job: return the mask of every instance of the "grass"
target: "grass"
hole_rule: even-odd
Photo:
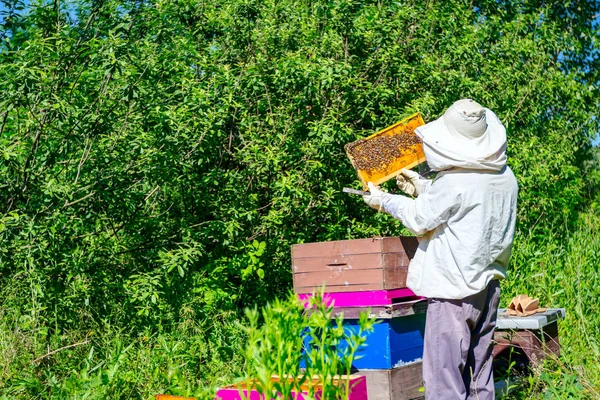
[[[55,398],[92,399],[97,398],[150,399],[156,393],[169,393],[210,398],[216,387],[233,382],[244,374],[244,350],[245,334],[237,323],[239,316],[232,314],[216,316],[209,323],[185,319],[168,333],[133,336],[128,332],[106,324],[97,326],[94,330],[64,332],[59,336],[47,337],[45,331],[30,321],[24,322],[0,309],[0,398],[50,399]],[[535,241],[526,236],[518,236],[514,251],[513,268],[502,288],[502,304],[506,305],[515,294],[524,293],[539,298],[543,307],[565,307],[568,315],[559,325],[562,350],[560,359],[548,361],[531,376],[523,378],[508,398],[519,399],[600,399],[600,315],[598,311],[600,287],[600,216],[593,212],[581,214],[577,230],[569,233],[563,242],[551,236]],[[54,350],[72,344],[76,345],[34,361]]]
[[[509,273],[509,279],[503,286],[502,304],[508,304],[512,296],[523,293],[540,298],[540,305],[544,307],[561,307],[566,309],[566,318],[559,323],[559,334],[561,347],[561,357],[557,360],[550,360],[535,371],[533,378],[523,380],[521,385],[512,398],[593,399],[600,398],[600,348],[598,344],[600,337],[600,315],[598,311],[600,288],[600,276],[598,272],[600,265],[600,217],[593,211],[581,214],[577,225],[579,229],[568,234],[568,238],[562,242],[552,237],[548,237],[535,245],[523,237],[518,238],[513,258],[515,269]]]
[[[203,330],[198,326],[191,332],[189,321],[184,329],[180,328],[168,334],[133,338],[125,332],[109,326],[99,327],[93,334],[82,337],[80,332],[72,332],[62,336],[60,343],[85,343],[75,347],[68,348],[35,362],[35,358],[48,353],[40,337],[11,326],[4,321],[0,328],[0,394],[7,398],[26,398],[39,399],[62,398],[76,399],[133,398],[149,398],[158,393],[169,393],[209,398],[216,388],[230,382],[240,375],[243,367],[243,360],[238,347],[245,339],[232,318],[216,319],[210,331]]]
[[[246,326],[241,326],[232,318],[216,319],[208,332],[190,321],[186,321],[170,334],[133,338],[125,332],[109,327],[103,327],[92,333],[73,332],[61,338],[74,343],[52,351],[43,348],[40,334],[23,332],[5,320],[0,328],[1,398],[63,399],[150,398],[159,393],[192,396],[201,399],[213,399],[217,387],[237,381],[244,376],[247,385],[253,380],[266,393],[291,393],[301,381],[292,380],[273,384],[271,375],[319,377],[316,382],[308,381],[309,392],[317,389],[317,383],[325,398],[338,398],[337,394],[327,397],[326,393],[348,393],[350,381],[344,380],[341,386],[332,380],[334,375],[349,374],[354,353],[363,345],[365,338],[364,332],[371,331],[375,320],[367,318],[367,314],[361,315],[359,332],[349,333],[331,323],[332,308],[322,304],[319,296],[314,301],[313,312],[308,314],[294,295],[285,300],[277,300],[263,308],[260,314],[256,309],[247,311]],[[306,363],[306,373],[300,371],[301,350],[305,337],[312,338],[310,349],[303,356]],[[346,349],[342,354],[336,351],[340,342],[346,343]]]

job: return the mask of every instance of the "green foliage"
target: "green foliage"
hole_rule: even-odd
[[[244,361],[238,348],[244,344],[245,337],[233,320],[231,315],[213,319],[210,325],[188,320],[167,334],[133,336],[115,326],[100,326],[82,338],[77,331],[47,339],[41,336],[18,330],[5,323],[0,326],[0,383],[0,394],[10,398],[59,399],[151,398],[154,394],[167,393],[195,397],[199,399],[212,399],[217,386],[233,382],[242,373]],[[71,340],[75,347],[61,348],[65,340]],[[62,350],[49,354],[48,348]]]
[[[596,3],[566,5],[511,2],[479,2],[475,8],[458,1],[393,3],[340,1],[304,2],[291,1],[135,2],[34,2],[25,7],[18,0],[4,3],[7,10],[18,10],[1,23],[0,74],[1,145],[0,171],[2,215],[0,279],[16,293],[23,293],[22,304],[52,331],[103,318],[140,329],[168,330],[182,307],[191,307],[199,316],[259,303],[287,290],[290,280],[289,245],[301,242],[402,233],[400,224],[365,208],[360,199],[343,194],[340,188],[358,184],[342,146],[419,110],[430,121],[456,99],[471,96],[497,112],[509,130],[510,161],[520,181],[521,230],[542,237],[549,225],[573,219],[587,189],[581,173],[591,137],[597,132],[598,89],[592,84],[597,73],[589,56],[595,47],[591,23],[582,16],[595,13]]]
[[[359,356],[361,348],[365,346],[367,334],[372,331],[375,320],[368,317],[368,312],[361,313],[358,332],[347,332],[342,325],[343,315],[332,319],[333,307],[324,305],[322,294],[315,295],[309,300],[307,312],[294,294],[290,294],[286,301],[277,300],[263,308],[261,315],[264,321],[259,323],[259,314],[256,309],[247,309],[246,314],[249,322],[247,327],[241,327],[248,336],[248,343],[245,348],[246,368],[246,377],[243,383],[246,388],[254,387],[268,399],[283,398],[292,398],[293,393],[302,392],[306,386],[309,398],[315,398],[315,394],[320,391],[319,398],[336,399],[347,398],[350,390],[350,375],[353,361]],[[304,360],[305,370],[300,370],[301,360]],[[240,395],[244,398],[244,393],[240,384]],[[272,376],[285,378],[273,381]],[[343,374],[345,378],[334,378]]]
[[[600,349],[599,345],[600,317],[596,311],[600,278],[597,271],[600,264],[600,216],[593,211],[581,215],[576,232],[571,232],[568,239],[558,241],[550,235],[544,242],[535,244],[520,237],[514,252],[516,269],[511,272],[511,278],[503,287],[502,304],[507,304],[514,295],[524,293],[540,298],[540,303],[545,307],[561,307],[566,309],[566,318],[559,323],[561,354],[560,360],[552,360],[543,367],[537,370],[533,380],[522,382],[526,386],[521,389],[517,398],[594,399],[600,397]]]
[[[410,1],[398,2],[335,0],[96,1],[2,0],[0,30],[0,303],[3,335],[26,338],[28,352],[15,355],[31,380],[26,392],[33,396],[67,377],[62,368],[84,371],[87,353],[75,353],[77,361],[38,366],[26,362],[57,348],[84,340],[88,332],[109,325],[123,336],[121,345],[97,345],[93,356],[113,361],[91,372],[100,361],[91,361],[88,377],[128,363],[116,362],[138,352],[136,345],[127,347],[141,336],[175,338],[192,320],[205,327],[225,315],[234,320],[244,307],[263,303],[288,292],[291,279],[289,246],[296,243],[404,233],[400,223],[366,208],[359,198],[341,194],[341,187],[359,185],[342,147],[418,110],[430,121],[456,99],[471,96],[496,112],[509,130],[509,162],[520,183],[519,234],[510,291],[539,271],[539,249],[568,254],[561,241],[576,227],[578,211],[595,198],[598,179],[591,165],[590,139],[598,133],[598,32],[592,18],[600,11],[597,2],[481,1]],[[566,279],[563,294],[573,288]],[[143,397],[156,387],[145,387]]]
[[[233,323],[231,315],[204,325],[189,321],[181,324],[170,334],[144,335],[132,339],[130,335],[110,326],[101,327],[76,343],[32,360],[32,352],[45,351],[43,343],[37,343],[38,336],[11,332],[7,325],[0,326],[0,350],[2,393],[12,397],[49,399],[54,398],[146,398],[153,394],[168,393],[205,399],[213,399],[217,387],[240,380],[250,387],[255,387],[269,398],[275,398],[277,393],[288,394],[306,385],[309,395],[313,397],[318,389],[325,398],[344,398],[349,390],[349,379],[334,379],[334,375],[349,374],[353,360],[358,357],[375,322],[366,312],[360,315],[359,328],[356,332],[344,332],[340,318],[332,319],[333,308],[325,306],[319,293],[312,298],[308,313],[295,295],[290,293],[286,301],[275,300],[272,304],[268,304],[259,312],[255,309],[246,309],[247,319],[242,323]],[[303,354],[302,349],[307,338],[312,339],[311,349]],[[271,375],[298,379],[272,382]],[[306,360],[306,370],[300,371],[300,359]],[[49,341],[55,347],[62,338],[53,338]],[[345,345],[342,351],[336,350],[342,341]],[[76,339],[72,333],[69,338]]]

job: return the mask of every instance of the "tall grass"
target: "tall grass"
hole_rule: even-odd
[[[563,399],[583,398],[596,399],[600,398],[600,317],[599,309],[600,279],[599,271],[600,265],[600,216],[592,211],[581,214],[576,224],[577,230],[559,236],[565,240],[550,236],[534,240],[525,236],[517,237],[513,263],[514,268],[509,274],[509,278],[504,284],[502,290],[502,304],[507,305],[512,296],[522,293],[539,298],[542,307],[560,307],[566,309],[566,318],[559,322],[559,339],[561,346],[561,357],[557,360],[550,360],[537,370],[532,378],[523,381],[525,385],[513,396],[519,398],[542,398]]]
[[[35,321],[36,313],[20,315],[8,310],[0,310],[0,398],[25,398],[40,399],[63,398],[147,398],[161,392],[210,398],[216,387],[238,380],[244,375],[244,350],[245,334],[238,324],[240,317],[235,314],[224,314],[205,320],[184,319],[167,333],[134,336],[107,323],[99,324],[96,329],[83,331],[76,329],[51,336]],[[540,239],[521,235],[516,238],[512,270],[502,287],[502,304],[506,305],[515,294],[525,293],[539,298],[543,307],[562,307],[566,309],[566,318],[559,323],[561,356],[559,360],[551,360],[535,371],[533,377],[522,379],[518,390],[509,396],[520,399],[600,399],[600,317],[599,310],[600,276],[600,216],[593,212],[580,214],[575,231],[555,236],[550,235]],[[52,354],[48,353],[75,344]]]
[[[240,349],[244,336],[235,323],[234,315],[214,317],[210,330],[190,321],[167,334],[133,337],[127,333],[110,326],[99,327],[93,332],[80,332],[76,331],[65,333],[59,338],[51,338],[52,347],[45,347],[45,338],[38,333],[21,331],[16,324],[3,320],[0,326],[0,394],[7,398],[60,399],[101,399],[110,398],[135,399],[148,398],[157,393],[170,393],[184,395],[193,395],[199,398],[212,398],[215,388],[230,382],[240,375],[244,365]],[[79,345],[49,355],[60,344],[74,343]]]
[[[223,319],[214,318],[208,330],[192,321],[185,321],[169,334],[136,337],[109,326],[98,327],[95,332],[71,332],[59,338],[49,338],[55,347],[61,342],[73,343],[54,350],[44,348],[42,333],[33,331],[25,332],[5,318],[0,326],[0,396],[7,398],[63,399],[148,398],[160,393],[191,396],[201,399],[213,399],[217,387],[243,380],[247,387],[256,387],[268,398],[278,398],[278,393],[286,396],[306,385],[310,396],[321,390],[323,398],[345,398],[350,389],[348,378],[334,380],[334,376],[349,375],[354,357],[366,342],[366,332],[371,331],[375,321],[363,313],[359,320],[360,327],[355,333],[343,330],[341,318],[332,319],[333,307],[324,305],[321,296],[315,296],[310,303],[312,312],[307,312],[295,295],[291,294],[284,300],[276,300],[259,311],[255,308],[246,310],[246,318],[243,323],[236,322],[231,314]],[[271,381],[271,375],[294,377],[298,379]],[[305,361],[305,371],[300,370],[300,359]]]

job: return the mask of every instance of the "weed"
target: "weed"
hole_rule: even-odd
[[[262,309],[263,324],[259,323],[259,315],[256,309],[247,311],[248,326],[242,327],[249,340],[245,348],[246,362],[245,388],[254,387],[268,399],[283,398],[292,398],[292,393],[305,390],[312,399],[319,390],[323,399],[342,399],[348,397],[352,362],[365,343],[367,334],[372,331],[375,320],[369,317],[367,312],[362,313],[359,320],[359,328],[357,332],[346,331],[343,324],[343,315],[333,319],[333,307],[325,305],[321,292],[311,296],[306,309],[293,293],[284,301],[276,300]],[[272,380],[272,375],[283,378],[278,380]],[[299,369],[302,361],[305,369]],[[341,379],[340,375],[346,375],[345,379]]]

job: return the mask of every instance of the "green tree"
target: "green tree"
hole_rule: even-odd
[[[509,131],[509,160],[521,185],[519,227],[523,238],[547,235],[550,227],[571,222],[586,201],[585,160],[589,158],[591,138],[598,132],[598,33],[592,19],[599,11],[598,2],[484,1],[408,1],[294,0],[61,1],[4,1],[0,29],[0,214],[0,304],[22,328],[46,338],[103,321],[138,332],[167,330],[184,319],[209,320],[215,314],[266,300],[289,289],[291,280],[289,246],[293,243],[397,234],[403,231],[398,223],[365,207],[361,200],[341,193],[342,186],[357,186],[356,176],[345,156],[342,145],[387,126],[418,110],[430,121],[458,98],[471,97],[497,112]]]

